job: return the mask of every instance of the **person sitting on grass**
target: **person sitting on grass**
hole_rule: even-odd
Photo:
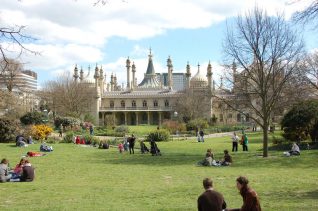
[[[149,152],[149,150],[143,141],[141,141],[140,144],[141,153],[143,154]]]
[[[212,158],[212,154],[209,152],[207,152],[205,156],[205,159],[201,161],[198,162],[198,165],[207,166],[212,166],[213,159]]]
[[[232,162],[232,158],[228,151],[229,150],[224,150],[224,158],[221,163],[222,166],[227,166],[231,165],[233,161]]]
[[[32,182],[34,179],[35,174],[34,173],[34,169],[30,162],[26,159],[24,164],[23,167],[22,174],[20,180],[22,182]]]
[[[296,143],[295,141],[292,146],[292,149],[289,151],[290,155],[300,155],[300,151],[299,147]]]
[[[25,160],[27,159],[23,158],[20,160],[20,161],[15,167],[12,174],[12,179],[19,179],[21,177],[23,170],[23,165],[25,164]]]
[[[8,166],[9,162],[8,160],[4,158],[4,159],[1,160],[0,167],[0,182],[5,183],[3,182],[7,182],[11,179],[11,175],[9,173],[9,168]]]

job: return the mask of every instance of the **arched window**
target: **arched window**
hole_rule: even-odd
[[[167,100],[165,100],[165,107],[169,107],[169,101]]]
[[[136,101],[134,99],[132,102],[132,107],[136,107]]]
[[[125,101],[123,99],[121,102],[121,107],[124,108],[125,106]]]
[[[154,102],[154,107],[158,107],[158,102],[159,101],[155,100],[154,100],[153,104]]]
[[[147,107],[147,101],[145,99],[143,102],[143,107]]]
[[[110,101],[110,108],[114,108],[114,101]]]

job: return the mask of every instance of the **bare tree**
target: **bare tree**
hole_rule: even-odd
[[[292,78],[294,73],[297,72],[297,65],[301,59],[303,45],[302,41],[299,41],[295,33],[285,21],[282,15],[271,17],[267,15],[265,11],[257,7],[243,16],[238,16],[235,28],[228,27],[224,43],[224,50],[226,57],[225,62],[229,68],[232,62],[236,60],[237,66],[230,71],[226,78],[227,82],[233,89],[233,95],[229,98],[220,96],[216,96],[224,102],[243,115],[248,116],[262,128],[263,132],[263,157],[268,157],[268,130],[274,109],[278,102],[284,99],[283,92],[288,81]]]
[[[23,42],[28,40],[32,40],[31,36],[24,35],[22,32],[25,27],[26,26],[0,26],[0,59],[4,61],[6,65],[7,64],[9,63],[9,57],[6,55],[14,53],[9,49],[13,46],[11,45],[16,45],[19,47],[15,57],[17,58],[24,52],[29,52],[34,54],[38,54],[38,52],[26,48]],[[3,68],[6,69],[6,67]]]
[[[197,118],[204,118],[206,113],[206,105],[205,101],[207,100],[211,100],[211,97],[207,96],[208,93],[200,92],[196,92],[186,91],[182,97],[179,97],[176,102],[176,109],[178,113],[179,118],[186,122]]]
[[[314,22],[315,25],[316,26],[318,26],[318,23],[316,22],[318,19],[318,0],[313,0],[309,6],[305,9],[302,11],[296,12],[293,17],[294,20],[299,23],[306,24],[310,22]],[[298,0],[300,1],[302,0]]]
[[[317,93],[318,89],[318,52],[314,52],[311,54],[307,55],[303,62],[301,64],[300,68],[302,75],[303,79],[308,83],[314,88]]]
[[[74,81],[70,74],[64,74],[55,80],[47,82],[45,88],[41,91],[40,95],[42,99],[46,102],[48,106],[53,112],[58,114],[62,116],[71,116],[79,118],[82,115],[88,113],[91,104],[96,94],[94,96],[95,87],[88,83],[81,83]]]
[[[9,92],[12,92],[13,88],[16,87],[18,88],[20,86],[18,86],[20,82],[18,77],[17,76],[22,73],[20,72],[23,70],[23,66],[22,65],[19,61],[7,58],[6,60],[1,60],[0,63],[0,80],[2,84],[4,84]]]

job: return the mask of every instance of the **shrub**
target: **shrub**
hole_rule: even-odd
[[[59,128],[59,127],[62,123],[63,127],[71,127],[71,128],[75,127],[79,127],[81,123],[81,120],[73,117],[63,117],[57,116],[54,121],[55,128]]]
[[[73,142],[74,132],[73,131],[69,131],[67,132],[66,133],[64,137],[63,136],[63,141],[61,142],[66,143],[72,143]]]
[[[114,131],[117,133],[121,133],[119,134],[125,133],[129,133],[129,128],[127,126],[123,125],[116,127]]]
[[[150,141],[152,140],[157,142],[164,141],[168,141],[170,136],[170,134],[168,130],[162,129],[160,130],[159,130],[149,133],[145,139],[145,141]]]
[[[48,136],[53,130],[52,128],[46,125],[42,125],[44,124],[40,125],[36,125],[32,126],[31,131],[32,136],[37,140],[42,140],[47,138]]]
[[[5,118],[0,118],[0,141],[1,143],[5,143],[13,141],[15,141],[16,132],[18,127],[18,123],[16,121]]]
[[[35,111],[33,112],[29,112],[22,116],[20,119],[21,122],[26,125],[35,124],[42,124],[43,122],[43,118],[44,120],[45,116],[44,114],[40,112]]]
[[[309,101],[305,101],[297,104],[289,111],[285,114],[281,122],[284,132],[283,136],[287,139],[293,141],[298,140],[296,141],[305,140],[309,134],[312,141],[318,140],[318,100],[310,100]]]
[[[203,129],[208,127],[208,121],[206,119],[198,118],[199,119],[195,119],[190,121],[186,124],[187,131],[191,130],[195,130],[197,128],[201,128]]]
[[[186,124],[177,122],[178,121],[169,120],[167,120],[163,122],[162,127],[163,128],[167,130],[171,133],[175,134],[177,131],[182,132],[186,130]]]

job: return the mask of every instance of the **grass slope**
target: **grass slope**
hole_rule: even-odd
[[[36,180],[31,183],[0,183],[0,210],[196,210],[196,199],[203,192],[202,179],[206,177],[213,177],[215,189],[223,193],[229,208],[241,207],[242,200],[236,189],[235,180],[237,176],[244,175],[248,177],[251,185],[259,194],[263,210],[318,210],[318,189],[317,150],[303,151],[300,157],[282,157],[282,151],[270,151],[270,158],[262,158],[260,134],[250,134],[249,153],[240,151],[232,154],[235,163],[230,167],[200,167],[196,166],[197,161],[203,159],[207,148],[212,148],[217,159],[222,159],[223,150],[232,148],[230,137],[207,139],[205,143],[198,143],[194,140],[157,143],[164,156],[141,155],[138,149],[134,155],[127,153],[119,154],[116,147],[106,150],[82,147],[71,144],[54,144],[54,151],[46,156],[30,158],[31,162],[36,169]],[[32,145],[27,148],[17,148],[10,144],[0,144],[0,157],[9,159],[13,167],[27,151],[35,151],[39,150],[39,144]]]

